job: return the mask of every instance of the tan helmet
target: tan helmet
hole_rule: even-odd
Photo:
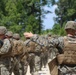
[[[46,35],[51,36],[52,36],[52,32],[51,32]]]
[[[20,39],[20,35],[18,33],[14,33],[16,34],[13,34],[13,38],[16,39]]]
[[[0,34],[6,34],[7,30],[5,26],[0,26]]]
[[[8,32],[4,35],[9,36],[13,36],[13,32],[11,31],[6,31]]]
[[[65,26],[65,31],[67,29],[71,29],[76,30],[76,22],[74,21],[68,21]]]

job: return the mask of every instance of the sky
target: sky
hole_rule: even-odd
[[[54,5],[50,7],[45,6],[44,8],[45,10],[49,10],[53,13],[50,13],[45,16],[47,18],[43,19],[44,30],[48,29],[52,29],[53,25],[54,25],[54,21],[53,18],[56,17],[55,12],[56,7],[57,9],[57,5]]]

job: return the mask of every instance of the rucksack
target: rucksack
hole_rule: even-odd
[[[9,40],[11,44],[11,48],[10,49],[6,54],[2,54],[1,56],[2,58],[9,57],[13,56],[13,57],[17,55],[21,55],[23,52],[24,46],[23,41],[19,40]]]
[[[23,47],[24,49],[23,41],[19,40],[13,40],[12,43],[12,47],[11,54],[12,56],[19,55],[23,53]]]
[[[35,43],[36,42],[28,41],[25,46],[27,50],[27,52],[35,52]]]

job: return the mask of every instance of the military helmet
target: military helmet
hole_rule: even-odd
[[[74,21],[68,21],[65,26],[65,31],[67,29],[71,29],[76,30],[76,22]]]
[[[5,26],[0,26],[0,34],[6,34],[7,30]]]
[[[11,31],[6,31],[8,32],[4,35],[9,36],[13,36],[13,32]]]
[[[18,33],[14,33],[16,34],[13,34],[13,38],[16,39],[20,39],[20,35]]]
[[[52,35],[51,31],[49,34],[48,32],[48,36],[51,36]]]

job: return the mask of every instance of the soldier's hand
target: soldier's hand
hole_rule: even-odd
[[[30,32],[25,32],[24,35],[25,38],[29,38],[33,37],[34,34]]]

